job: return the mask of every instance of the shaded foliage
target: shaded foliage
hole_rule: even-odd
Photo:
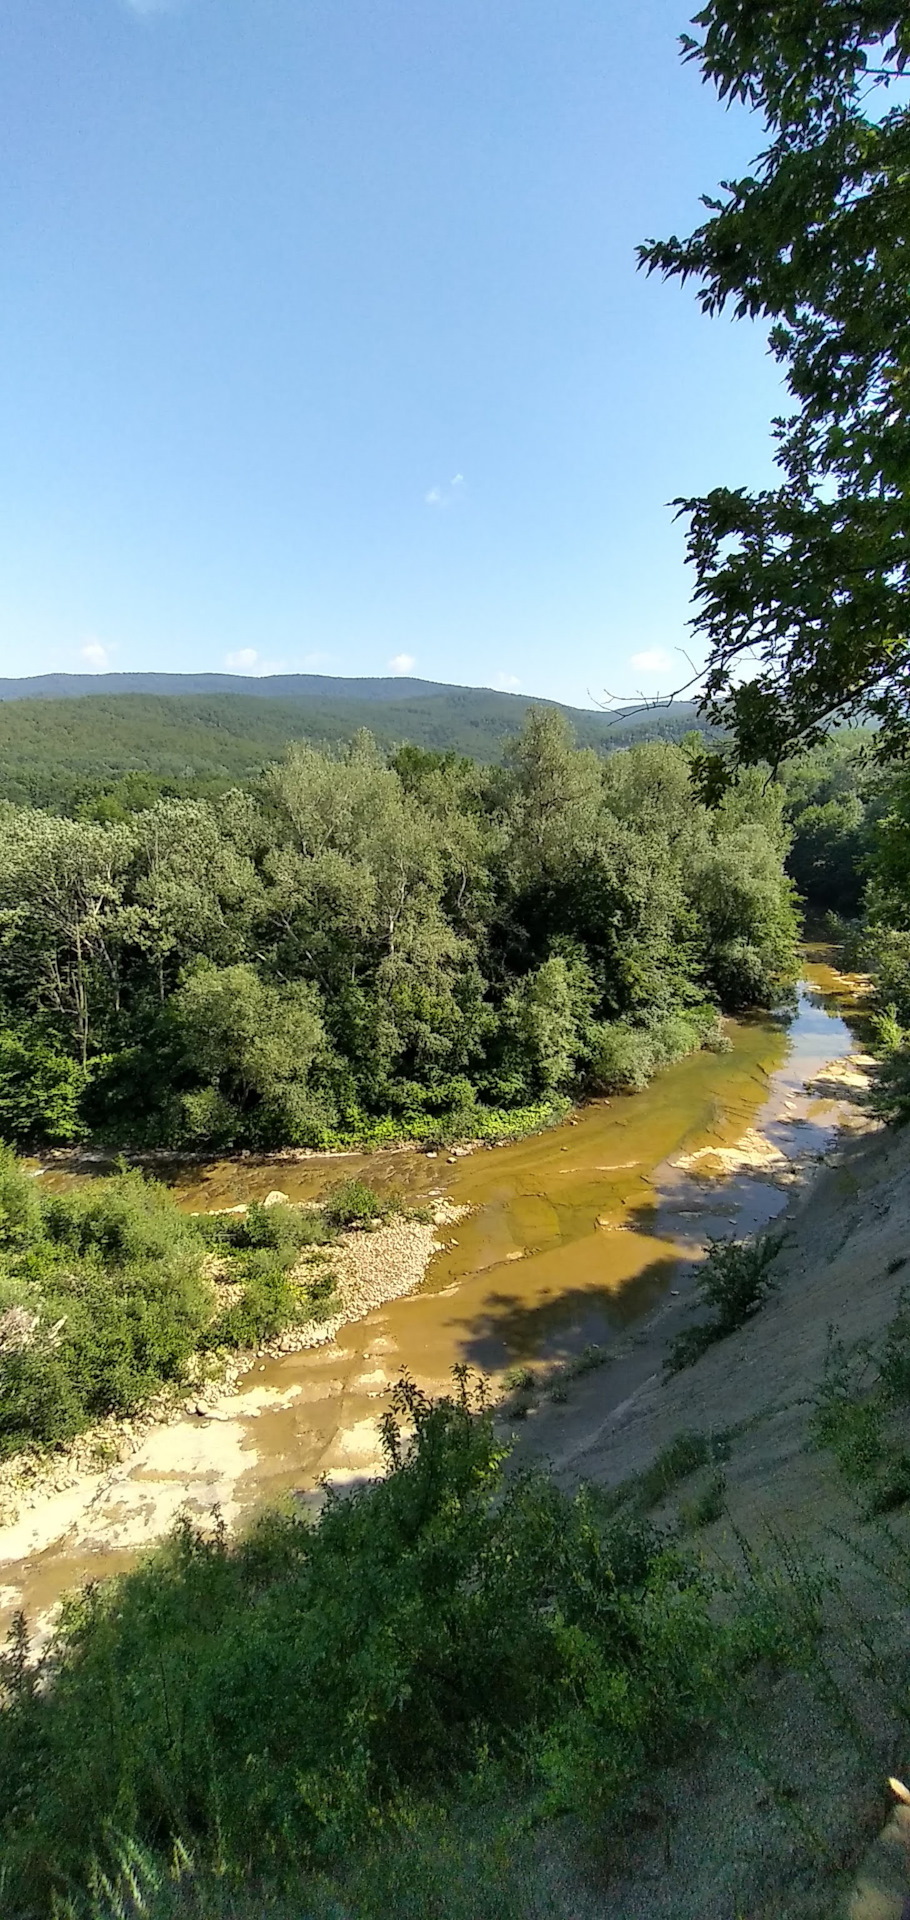
[[[702,309],[768,321],[771,349],[784,373],[796,411],[774,424],[781,484],[754,493],[734,484],[676,503],[689,519],[689,558],[695,570],[696,628],[709,649],[704,710],[732,727],[741,760],[777,762],[796,745],[813,741],[842,716],[873,712],[881,720],[886,744],[903,751],[910,723],[910,531],[907,513],[907,417],[905,389],[910,353],[906,268],[910,117],[904,87],[910,44],[906,7],[849,0],[837,5],[795,0],[768,9],[735,0],[707,0],[682,46],[723,99],[745,101],[767,130],[767,146],[745,177],[724,183],[706,203],[708,217],[688,238],[648,244],[641,252],[648,269],[697,282]]]
[[[674,1373],[695,1362],[708,1347],[737,1330],[760,1309],[777,1285],[771,1269],[783,1244],[783,1235],[766,1234],[751,1240],[712,1240],[697,1279],[697,1304],[710,1308],[710,1317],[676,1335],[671,1347],[668,1370]]]

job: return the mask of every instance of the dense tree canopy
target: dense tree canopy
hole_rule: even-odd
[[[775,763],[796,744],[814,740],[834,718],[865,709],[882,719],[884,744],[903,749],[910,731],[910,419],[906,400],[910,365],[910,110],[890,91],[904,76],[910,52],[910,9],[873,0],[788,0],[770,9],[751,0],[709,0],[683,45],[724,99],[740,99],[762,115],[771,140],[749,176],[723,184],[702,225],[688,238],[649,243],[641,252],[648,269],[699,282],[702,307],[771,321],[770,344],[797,408],[776,426],[781,483],[756,493],[730,485],[677,504],[689,516],[689,556],[696,574],[696,629],[709,645],[705,710],[733,721],[741,759]]]
[[[405,1132],[478,1128],[485,1114],[528,1108],[578,1090],[640,1084],[660,1062],[698,1044],[716,1023],[716,1009],[768,1001],[792,972],[795,914],[783,866],[782,793],[749,774],[712,814],[696,800],[684,751],[656,743],[604,758],[576,747],[560,714],[536,709],[500,768],[410,747],[387,759],[367,733],[339,751],[298,744],[252,788],[204,798],[163,798],[116,819],[74,819],[2,802],[0,817],[0,1133],[65,1139],[87,1128],[121,1141],[209,1144],[308,1144],[369,1135],[380,1119]]]

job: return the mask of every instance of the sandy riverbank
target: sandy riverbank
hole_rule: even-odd
[[[429,1221],[396,1215],[372,1230],[345,1233],[331,1249],[331,1266],[336,1279],[332,1313],[291,1327],[275,1341],[254,1351],[222,1355],[215,1374],[203,1376],[171,1395],[158,1397],[130,1419],[106,1419],[79,1435],[68,1446],[50,1454],[28,1450],[0,1464],[0,1562],[16,1559],[22,1551],[34,1552],[65,1525],[74,1525],[117,1479],[119,1469],[132,1460],[159,1429],[179,1427],[190,1419],[222,1420],[236,1399],[239,1381],[265,1359],[329,1345],[344,1326],[358,1322],[379,1305],[411,1293],[421,1285],[433,1255],[445,1246],[444,1229],[456,1223],[469,1209],[438,1200]],[[46,1525],[28,1522],[40,1507],[45,1510]]]

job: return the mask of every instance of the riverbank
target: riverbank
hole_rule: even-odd
[[[392,1260],[342,1316],[313,1330],[313,1344],[255,1357],[241,1378],[226,1382],[214,1413],[200,1396],[184,1394],[162,1422],[137,1424],[121,1457],[88,1463],[80,1484],[37,1493],[15,1529],[0,1535],[0,1581],[8,1611],[22,1603],[32,1618],[43,1617],[65,1587],[122,1570],[182,1509],[201,1517],[217,1508],[232,1526],[271,1500],[309,1495],[323,1477],[344,1486],[381,1470],[381,1416],[402,1367],[429,1393],[446,1390],[456,1363],[481,1369],[496,1395],[508,1389],[511,1373],[588,1365],[591,1346],[616,1348],[682,1291],[707,1235],[754,1231],[784,1205],[793,1179],[812,1169],[848,1108],[837,1098],[807,1095],[805,1087],[831,1059],[844,1060],[852,1046],[839,1009],[851,1003],[852,985],[815,956],[794,1017],[731,1022],[729,1052],[696,1054],[668,1069],[645,1092],[584,1108],[559,1129],[489,1153],[438,1155],[396,1153],[362,1160],[364,1177],[418,1215],[412,1250],[421,1271],[414,1284],[390,1285]],[[338,1168],[331,1160],[253,1164],[247,1158],[188,1170],[172,1190],[188,1212],[214,1211],[263,1200],[278,1186],[294,1202],[320,1203]],[[757,1127],[779,1150],[775,1170],[748,1165],[720,1179],[674,1164],[690,1153],[734,1150]],[[350,1240],[357,1259],[381,1257],[382,1234],[356,1234]],[[423,1225],[448,1206],[463,1210],[456,1232]]]
[[[906,1558],[910,1545],[910,1511],[899,1487],[878,1507],[870,1499],[864,1456],[847,1455],[848,1473],[818,1439],[817,1412],[834,1354],[853,1371],[862,1408],[888,1330],[902,1306],[910,1274],[910,1132],[884,1129],[863,1106],[865,1075],[856,1060],[842,1063],[840,1082],[856,1102],[854,1118],[813,1178],[800,1182],[775,1225],[786,1237],[774,1268],[777,1289],[759,1314],[679,1374],[667,1376],[664,1366],[671,1340],[687,1318],[685,1298],[672,1299],[601,1368],[568,1376],[528,1407],[515,1432],[514,1467],[546,1466],[565,1489],[591,1484],[612,1508],[682,1532],[711,1569],[749,1575],[815,1619],[815,1640],[802,1672],[766,1685],[758,1675],[748,1719],[721,1747],[653,1778],[654,1815],[629,1837],[615,1869],[582,1914],[621,1913],[625,1920],[727,1920],[733,1912],[773,1920],[899,1920],[909,1885],[904,1826],[890,1819],[889,1774],[904,1772],[910,1750]],[[900,1421],[891,1442],[900,1457]]]
[[[666,1173],[686,1178],[677,1192],[688,1198],[691,1181],[697,1182],[708,1224],[717,1219],[710,1206],[712,1195],[727,1199],[732,1191],[752,1188],[750,1231],[772,1226],[788,1244],[803,1208],[829,1169],[841,1165],[853,1145],[883,1132],[883,1123],[870,1111],[869,1096],[878,1065],[872,1056],[858,1049],[820,1068],[805,1086],[802,1099],[788,1089],[760,1127],[749,1127],[735,1145],[709,1144],[673,1158]],[[548,1466],[560,1467],[588,1445],[588,1427],[594,1411],[605,1430],[634,1404],[639,1393],[650,1387],[661,1395],[666,1384],[665,1368],[676,1337],[690,1325],[701,1264],[712,1236],[690,1240],[691,1260],[680,1264],[674,1285],[655,1310],[609,1347],[591,1346],[562,1365],[525,1372],[502,1409],[502,1419],[523,1451],[544,1458]],[[832,1140],[821,1156],[811,1144],[801,1152],[784,1152],[775,1137],[780,1122],[806,1124],[813,1099],[836,1104]],[[534,1432],[513,1426],[515,1414],[520,1422],[534,1419]],[[685,1216],[697,1221],[697,1210],[685,1207]]]
[[[370,1229],[342,1234],[330,1250],[334,1284],[332,1311],[291,1325],[278,1338],[250,1351],[221,1351],[195,1379],[151,1400],[131,1418],[106,1418],[52,1453],[29,1449],[0,1463],[0,1565],[26,1551],[39,1551],[50,1527],[56,1528],[67,1515],[73,1525],[98,1499],[105,1477],[133,1459],[151,1434],[187,1419],[220,1420],[234,1399],[238,1382],[254,1367],[272,1359],[329,1345],[343,1326],[354,1324],[383,1302],[409,1294],[421,1284],[433,1255],[440,1247],[439,1229],[454,1225],[468,1209],[441,1200],[428,1220],[397,1214]],[[49,1497],[62,1496],[67,1508],[54,1504],[53,1511],[30,1524],[28,1516],[46,1506]],[[304,1285],[308,1273],[303,1262],[292,1277]]]
[[[432,1158],[485,1148],[491,1149],[541,1133],[560,1124],[573,1109],[568,1097],[556,1096],[515,1110],[475,1108],[472,1113],[411,1122],[388,1117],[375,1120],[359,1132],[336,1130],[319,1146],[292,1146],[259,1150],[245,1148],[238,1151],[236,1159],[249,1167],[293,1165],[324,1161],[333,1164],[346,1159],[419,1149]],[[80,1176],[110,1171],[123,1163],[160,1176],[211,1164],[212,1149],[133,1148],[86,1142],[74,1145],[47,1148],[31,1162],[38,1173],[49,1170]]]

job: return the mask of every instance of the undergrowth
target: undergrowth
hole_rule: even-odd
[[[402,1881],[408,1876],[397,1835],[425,1836],[445,1808],[521,1800],[524,1827],[569,1814],[606,1835],[633,1811],[654,1770],[727,1721],[731,1699],[757,1661],[789,1662],[804,1632],[770,1587],[724,1585],[723,1606],[708,1570],[637,1516],[608,1519],[585,1491],[569,1499],[546,1476],[507,1476],[489,1412],[461,1369],[454,1394],[433,1402],[402,1380],[382,1429],[388,1477],[342,1496],[330,1493],[315,1524],[297,1513],[269,1513],[238,1544],[183,1524],[129,1576],[87,1589],[69,1605],[56,1643],[31,1666],[22,1625],[4,1663],[5,1706],[0,1714],[0,1850],[5,1920],[99,1915],[130,1847],[166,1868],[175,1847],[224,1888],[256,1888],[252,1912],[285,1895],[294,1914],[378,1912],[341,1896],[360,1862],[387,1842]],[[391,1898],[383,1912],[507,1915],[522,1911],[513,1901],[424,1899],[415,1869],[410,1900]],[[327,1884],[338,1894],[336,1907],[309,1896]]]
[[[910,1396],[910,1292],[901,1291],[898,1310],[877,1353],[866,1341],[849,1348],[830,1332],[824,1376],[816,1398],[811,1430],[817,1445],[832,1452],[842,1476],[855,1491],[868,1515],[882,1514],[904,1505],[910,1498],[910,1453],[902,1438]]]
[[[308,1144],[320,1151],[372,1150],[413,1141],[427,1148],[440,1148],[468,1140],[497,1144],[520,1139],[556,1125],[571,1111],[572,1103],[565,1095],[552,1095],[546,1099],[515,1107],[492,1108],[477,1104],[455,1109],[441,1115],[389,1115],[378,1118],[365,1113],[355,1115],[343,1126],[324,1125],[315,1132]]]
[[[704,1468],[717,1466],[729,1456],[731,1435],[727,1430],[708,1432],[683,1429],[662,1448],[647,1467],[598,1496],[608,1513],[621,1511],[645,1517],[683,1483]],[[689,1523],[692,1527],[708,1524],[707,1511],[716,1504],[722,1475],[715,1475],[710,1485],[714,1490],[710,1497],[707,1486],[689,1509]]]

